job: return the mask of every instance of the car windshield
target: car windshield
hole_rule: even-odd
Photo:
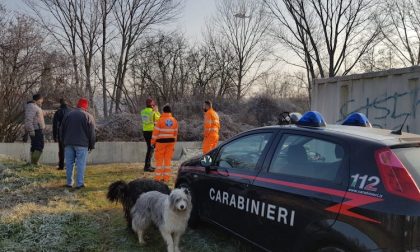
[[[272,133],[259,133],[240,138],[230,143],[223,147],[216,162],[220,167],[227,168],[236,168],[252,170],[256,167],[258,161],[268,142],[272,135]]]
[[[408,148],[399,148],[393,149],[393,152],[397,155],[400,160],[409,171],[412,176],[415,180],[418,186],[420,186],[420,147],[412,147]]]

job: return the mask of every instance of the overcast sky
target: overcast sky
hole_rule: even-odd
[[[205,28],[206,22],[211,16],[215,14],[216,10],[216,0],[185,0],[185,5],[183,10],[179,19],[171,25],[165,27],[165,30],[178,30],[182,31],[192,44],[201,42],[203,38],[202,33],[203,29]],[[11,11],[14,11],[26,14],[32,14],[32,11],[24,4],[24,0],[0,0],[0,3],[4,3],[7,9]],[[294,55],[290,55],[290,52],[283,50],[279,51],[275,50],[277,54],[281,54],[282,56],[290,59],[294,58]],[[282,65],[279,69],[283,71],[294,70],[299,69],[289,65],[282,64]]]
[[[193,42],[200,41],[202,37],[202,29],[205,24],[205,20],[215,13],[215,0],[185,0],[185,8],[180,19],[174,25],[174,29],[177,28],[181,29],[189,39]],[[19,12],[29,14],[29,11],[22,0],[0,0],[0,2],[4,3],[7,9],[10,10]]]

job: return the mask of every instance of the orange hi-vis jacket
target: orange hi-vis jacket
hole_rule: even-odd
[[[215,110],[214,111],[211,107],[205,114],[204,119],[204,137],[207,137],[211,135],[219,135],[220,125],[219,117]]]
[[[153,130],[151,143],[153,145],[157,143],[169,143],[176,142],[178,131],[178,124],[177,120],[173,117],[171,113],[163,113],[157,122]]]

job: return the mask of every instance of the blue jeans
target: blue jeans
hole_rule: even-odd
[[[76,164],[77,174],[77,187],[85,185],[84,184],[84,176],[86,165],[88,153],[88,147],[73,146],[69,145],[71,146],[65,146],[65,157],[66,169],[67,185],[72,186],[73,184],[73,170],[74,164]]]

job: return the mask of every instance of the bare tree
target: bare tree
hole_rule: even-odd
[[[363,72],[369,72],[385,70],[401,66],[401,61],[398,56],[398,52],[391,46],[385,44],[381,43],[374,47],[369,50],[362,56],[360,60],[358,69]]]
[[[44,0],[38,1],[30,0],[26,0],[26,2],[36,14],[37,18],[42,25],[55,39],[60,44],[62,48],[72,56],[76,82],[75,89],[82,90],[81,94],[88,96],[90,102],[94,107],[94,86],[92,83],[94,77],[93,72],[95,55],[99,50],[105,47],[100,45],[100,39],[102,30],[101,25],[111,11],[107,1],[97,0]],[[83,71],[83,75],[79,77],[78,55],[81,55]],[[53,21],[49,21],[47,17],[52,17]],[[84,85],[79,86],[82,81]]]
[[[28,91],[35,85],[37,80],[41,76],[37,75],[41,67],[39,64],[32,62],[32,57],[38,57],[40,52],[40,37],[33,33],[29,20],[20,19],[2,28],[2,32],[0,38],[0,94],[4,97],[0,101],[0,105],[2,109],[0,112],[0,141],[14,141],[19,131],[19,119],[23,114],[23,107],[15,105],[22,104]],[[24,83],[26,77],[29,77],[28,82]]]
[[[72,58],[75,83],[76,88],[79,89],[80,80],[77,53],[77,23],[76,14],[74,11],[73,5],[74,0],[69,1],[67,0],[25,0],[25,2],[34,12],[38,21],[42,26],[45,29],[52,35],[64,51]],[[53,21],[51,23],[47,17],[52,17]]]
[[[235,78],[236,94],[236,99],[241,99],[261,73],[261,66],[265,59],[268,47],[263,44],[267,41],[264,38],[268,30],[269,24],[269,18],[266,13],[263,5],[261,1],[247,0],[219,0],[216,5],[217,11],[214,21],[217,27],[217,31],[228,40],[229,44],[233,51],[236,63],[236,74]]]
[[[213,80],[214,96],[218,98],[232,97],[236,97],[235,93],[238,91],[235,88],[235,75],[237,67],[237,62],[235,59],[235,55],[231,46],[229,46],[229,41],[221,35],[214,32],[211,27],[207,26],[207,32],[205,36],[205,43],[209,50],[212,61],[215,66],[216,79]]]
[[[134,46],[142,35],[143,35],[154,26],[158,24],[163,24],[176,18],[182,6],[182,0],[117,0],[114,10],[114,14],[120,35],[120,50],[115,79],[113,95],[115,103],[115,111],[121,111],[121,101],[124,93],[127,99],[128,95],[124,81],[128,70],[128,64],[132,59],[132,51]]]
[[[72,62],[65,53],[46,50],[51,46],[47,43],[45,31],[39,27],[33,19],[23,16],[11,16],[7,18],[8,22],[2,23],[0,30],[0,95],[2,98],[0,101],[0,141],[13,142],[23,135],[22,129],[22,125],[24,106],[34,93],[41,93],[48,98],[44,101],[44,107],[51,109],[64,94],[66,98],[71,99],[76,97],[73,78],[73,73],[71,69]]]
[[[100,13],[101,5],[100,0],[73,0],[69,2],[75,15],[77,25],[76,32],[78,37],[80,48],[81,53],[83,57],[84,68],[85,72],[85,79],[86,83],[85,86],[88,97],[93,107],[94,103],[94,91],[92,85],[92,67],[94,55],[96,54],[99,49],[98,41],[100,37],[100,26],[102,19]]]
[[[291,98],[298,97],[307,97],[307,88],[306,73],[302,71],[288,73],[274,72],[264,75],[264,76],[259,83],[261,86],[261,90],[264,95],[271,98],[276,99],[280,98],[281,99]]]
[[[105,118],[108,117],[108,104],[107,95],[108,97],[107,90],[107,85],[106,62],[106,46],[109,41],[108,36],[107,38],[108,21],[109,23],[108,17],[109,15],[112,11],[116,2],[116,0],[102,0],[101,2],[101,6],[100,11],[101,9],[102,27],[102,37],[101,60],[102,83],[103,112]]]
[[[192,94],[204,96],[208,94],[211,83],[217,78],[218,72],[217,66],[215,61],[210,48],[205,45],[203,45],[197,48],[192,48],[189,53],[187,61],[191,70],[192,86]]]
[[[170,102],[177,101],[187,94],[187,86],[191,72],[186,61],[187,55],[187,44],[183,36],[170,34],[170,35],[161,34],[153,38],[148,39],[147,45],[147,49],[143,55],[145,57],[144,62],[147,62],[147,69],[145,72],[145,77],[149,84],[149,89],[153,91],[152,95],[156,97],[160,104]]]
[[[308,83],[310,84],[312,79],[319,77],[332,77],[340,74],[345,75],[351,72],[365,53],[379,41],[380,30],[375,21],[375,7],[376,1],[366,0],[338,0],[334,1],[326,0],[264,0],[275,22],[272,34],[280,43],[293,51],[299,58],[304,65],[300,65],[308,71]],[[308,86],[310,92],[311,85]]]
[[[384,37],[384,42],[390,47],[397,52],[398,57],[404,65],[420,65],[420,1],[416,0],[386,0],[385,2],[382,21],[383,19],[385,21],[381,23],[381,31]]]
[[[148,80],[149,70],[152,63],[152,59],[147,56],[148,52],[149,46],[153,46],[153,44],[149,44],[147,38],[145,42],[144,40],[136,49],[136,53],[135,51],[132,62],[130,64],[131,74],[133,82],[132,87],[132,103],[132,110],[137,111],[144,104],[144,100],[151,96],[156,95],[156,92],[150,88],[150,84]]]

